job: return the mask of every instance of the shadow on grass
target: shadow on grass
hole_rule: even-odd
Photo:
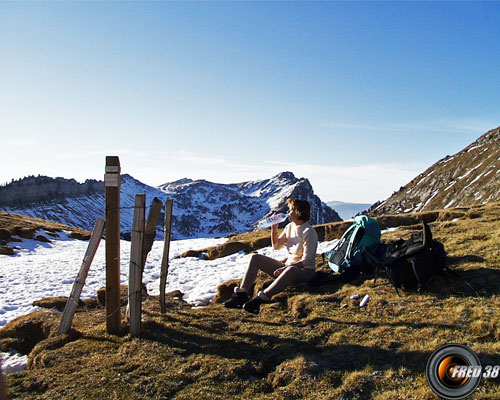
[[[458,257],[454,257],[448,256],[446,261],[448,266],[457,265],[461,265],[465,263],[482,263],[487,261],[485,258],[474,255],[468,255],[466,256]]]
[[[319,376],[330,371],[340,371],[351,372],[364,369],[368,364],[377,371],[394,370],[404,367],[416,373],[423,373],[432,351],[400,351],[397,346],[389,349],[352,344],[338,345],[324,345],[303,341],[296,338],[286,338],[254,332],[235,332],[231,338],[224,338],[214,335],[210,337],[189,332],[169,328],[152,320],[144,323],[143,339],[160,342],[175,349],[184,357],[201,354],[215,356],[229,360],[245,360],[247,367],[241,371],[241,376],[258,376],[263,377],[272,372],[284,361],[292,360],[298,357],[303,357],[311,364],[311,374]],[[480,354],[480,358],[492,362],[500,362],[498,355],[492,354]]]
[[[434,291],[441,297],[457,296],[460,297],[492,297],[500,294],[500,270],[488,268],[479,268],[464,270],[458,270],[456,268],[452,269],[455,274],[445,273],[444,277],[440,276],[432,286],[429,291]]]
[[[436,277],[434,281],[425,288],[424,293],[433,293],[441,297],[457,296],[464,297],[476,296],[483,297],[491,297],[496,295],[500,295],[500,269],[484,268],[460,269],[456,268],[469,263],[484,263],[489,260],[475,255],[467,255],[460,257],[447,257],[447,265],[451,272],[445,271]],[[301,291],[317,294],[335,293],[345,282],[339,281],[326,283],[315,287],[306,287]],[[355,286],[361,286],[365,281],[374,279],[376,274],[363,274],[348,283]],[[384,274],[377,275],[376,286],[387,285],[392,285]],[[403,296],[415,293],[414,291],[402,292]],[[296,288],[292,293],[299,292]]]
[[[416,323],[394,322],[386,322],[380,323],[372,321],[361,322],[336,320],[328,318],[322,317],[318,317],[307,320],[307,324],[314,324],[324,322],[332,323],[341,325],[360,326],[368,328],[385,327],[383,326],[392,327],[406,327],[410,329],[439,328],[437,329],[458,329],[462,328],[462,325],[454,324],[424,323],[420,322]]]

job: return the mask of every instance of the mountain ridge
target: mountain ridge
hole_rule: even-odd
[[[461,207],[487,203],[500,200],[500,126],[487,132],[463,149],[452,156],[446,156],[428,168],[384,201],[375,203],[369,210],[370,215],[394,214],[424,211],[435,209],[446,209],[452,207]]]
[[[311,224],[319,224],[341,220],[337,213],[320,200],[315,194],[310,182],[305,178],[297,178],[290,172],[282,172],[269,179],[242,182],[233,184],[220,184],[207,181],[185,178],[155,187],[147,185],[127,174],[121,175],[121,230],[123,238],[129,238],[133,213],[135,194],[145,192],[148,206],[156,196],[163,201],[169,197],[174,199],[172,239],[224,236],[233,233],[240,233],[253,230],[257,221],[278,212],[286,211],[286,200],[291,197],[306,198],[311,204]],[[61,178],[37,177],[30,177],[17,181],[0,188],[0,198],[8,199],[0,203],[0,210],[56,221],[91,231],[96,219],[104,217],[104,187],[102,181],[91,181],[97,189],[89,192],[89,183],[79,184],[75,181]],[[38,198],[33,194],[28,201],[22,200],[26,189],[37,187]],[[159,239],[163,236],[161,222],[156,229]],[[64,187],[65,181],[69,186],[78,188],[72,192]]]

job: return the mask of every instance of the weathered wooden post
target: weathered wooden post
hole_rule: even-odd
[[[105,294],[106,312],[106,331],[110,334],[118,334],[120,329],[120,322],[121,318],[120,311],[120,182],[120,164],[118,156],[107,156],[104,180],[105,184],[105,194],[106,198],[105,205],[106,220],[105,218],[106,244],[106,290]]]
[[[144,232],[145,208],[145,194],[136,194],[135,199],[131,240],[131,248],[129,274],[129,284],[128,291],[130,319],[130,332],[132,336],[137,336],[141,334],[142,282],[142,268]]]
[[[104,229],[104,219],[98,219],[93,230],[79,273],[73,285],[72,290],[65,307],[58,332],[58,335],[66,334],[70,330],[72,322],[80,297],[91,264],[100,243]]]
[[[145,263],[148,255],[151,250],[156,234],[156,228],[161,210],[162,206],[161,200],[155,197],[152,202],[145,226],[144,239],[142,259],[142,272],[144,272]]]
[[[165,205],[164,228],[164,245],[161,268],[160,285],[160,307],[161,313],[166,313],[165,294],[166,286],[169,264],[169,252],[171,232],[172,220],[173,203],[173,199],[167,198]]]

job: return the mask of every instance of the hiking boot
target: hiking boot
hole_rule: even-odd
[[[247,301],[243,306],[243,307],[247,312],[258,315],[260,311],[260,308],[261,304],[264,304],[269,302],[258,295]]]
[[[245,303],[249,301],[249,297],[247,293],[248,292],[235,292],[230,299],[223,303],[226,308],[242,308],[242,307]]]

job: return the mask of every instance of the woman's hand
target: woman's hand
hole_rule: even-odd
[[[271,226],[271,244],[272,242],[273,249],[277,250],[279,248],[278,229],[278,224],[275,224]]]
[[[287,267],[288,266],[283,266],[283,267],[276,269],[273,274],[274,277],[278,277]]]

